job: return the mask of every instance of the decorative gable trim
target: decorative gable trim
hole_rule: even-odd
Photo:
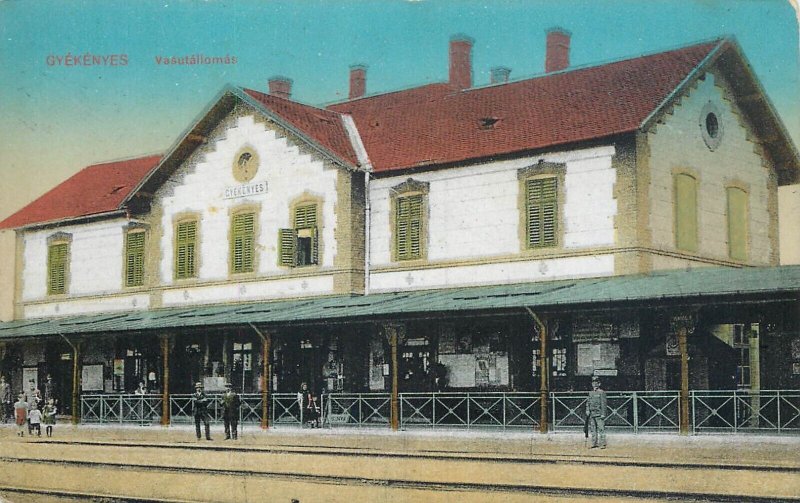
[[[707,67],[722,54],[723,48],[727,46],[727,39],[722,39],[718,43],[706,56],[681,82],[642,122],[639,129],[644,132],[648,131],[664,114],[672,103],[681,96],[704,74]]]

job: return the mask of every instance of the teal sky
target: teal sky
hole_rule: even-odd
[[[447,79],[449,35],[463,33],[474,37],[473,66],[475,85],[488,84],[491,66],[512,67],[511,79],[535,75],[543,72],[545,29],[558,25],[572,31],[571,65],[584,65],[666,49],[722,35],[735,35],[796,143],[800,143],[800,81],[797,15],[788,0],[591,0],[247,1],[103,1],[0,0],[0,219],[5,217],[87,164],[165,151],[226,83],[265,90],[268,77],[282,74],[294,79],[293,98],[311,104],[323,104],[346,98],[350,64],[368,64],[367,93],[376,93]],[[48,64],[48,56],[127,55],[126,66],[69,66]],[[194,54],[237,57],[236,65],[163,66],[156,63],[156,57],[181,57]]]

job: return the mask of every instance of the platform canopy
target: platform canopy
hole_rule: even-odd
[[[800,302],[800,265],[752,268],[729,268],[715,267],[654,272],[650,274],[537,282],[431,290],[411,290],[402,292],[369,294],[364,296],[332,296],[311,299],[217,305],[204,305],[40,319],[29,319],[0,323],[0,340],[27,338],[54,335],[115,333],[254,324],[262,326],[349,320],[358,321],[395,319],[408,315],[442,314],[460,312],[488,312],[507,313],[532,308],[542,311],[599,307],[632,307],[652,305],[695,305],[736,302],[781,301]]]

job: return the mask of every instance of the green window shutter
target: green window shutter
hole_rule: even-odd
[[[526,236],[528,248],[556,247],[558,235],[558,190],[556,177],[531,179],[527,180],[525,188],[526,208]]]
[[[397,260],[404,260],[417,259],[422,257],[422,229],[423,207],[423,195],[413,195],[415,196],[400,197],[396,199],[395,238],[395,249]]]
[[[59,243],[48,246],[48,294],[62,294],[66,293],[66,270],[68,251],[68,243]]]
[[[747,259],[747,243],[748,239],[747,230],[748,228],[747,223],[748,219],[747,208],[747,192],[739,188],[729,187],[727,191],[729,256],[734,259],[743,261]]]
[[[176,236],[175,271],[175,277],[178,279],[196,277],[195,256],[197,232],[197,221],[180,222],[177,227]]]
[[[295,267],[296,263],[296,253],[297,231],[294,229],[280,229],[279,232],[278,242],[279,246],[279,265],[285,267]]]
[[[233,273],[253,272],[254,268],[255,221],[255,213],[241,213],[233,216],[232,222],[231,241],[231,269]]]
[[[312,228],[317,226],[317,217],[316,219],[317,208],[317,204],[306,204],[308,205],[297,206],[295,209],[294,229]]]
[[[140,286],[144,284],[144,269],[145,247],[145,232],[128,232],[126,235],[126,253],[125,276],[125,285],[129,287],[136,286]]]
[[[697,208],[697,183],[695,178],[690,175],[681,173],[675,176],[675,229],[676,247],[681,250],[692,251],[697,251],[698,247],[698,237],[697,233],[698,227],[697,221],[698,217]]]
[[[306,204],[295,207],[294,216],[294,228],[295,232],[294,237],[293,248],[294,258],[292,266],[301,265],[299,264],[297,244],[298,231],[306,230],[307,229],[311,231],[311,242],[310,257],[307,258],[307,262],[302,265],[314,265],[319,263],[319,237],[317,215],[317,204]],[[304,237],[308,237],[308,234],[299,234]],[[285,265],[283,260],[281,260],[282,265]]]
[[[313,227],[312,232],[311,257],[311,264],[315,265],[319,264],[319,235],[317,227]]]

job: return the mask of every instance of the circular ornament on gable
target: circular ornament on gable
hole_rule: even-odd
[[[701,111],[699,119],[699,124],[703,140],[709,149],[713,151],[719,147],[723,136],[724,130],[719,108],[713,102],[708,102]]]
[[[248,182],[253,179],[257,172],[259,167],[259,158],[254,149],[248,146],[243,146],[236,154],[233,159],[232,170],[234,178],[238,181],[244,183]]]

